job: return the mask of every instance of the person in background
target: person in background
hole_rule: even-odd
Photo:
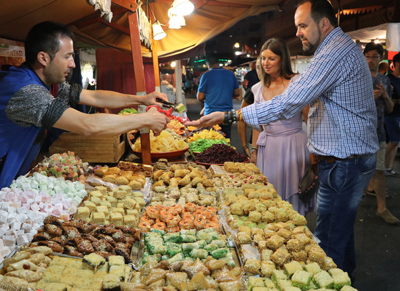
[[[378,67],[384,53],[382,45],[371,42],[367,44],[364,50],[364,54],[370,70],[374,86],[373,88],[377,114],[377,133],[379,140],[379,145],[380,149],[377,152],[377,163],[375,172],[367,188],[367,194],[376,196],[377,200],[377,208],[376,215],[382,217],[388,224],[396,224],[400,221],[386,208],[386,184],[384,172],[385,168],[386,133],[384,127],[384,115],[392,112],[394,104],[391,99],[391,87],[389,78],[378,72]]]
[[[233,103],[232,99],[240,95],[238,82],[233,72],[227,70],[219,66],[219,58],[215,55],[208,55],[206,61],[209,71],[202,75],[198,89],[197,98],[200,102],[204,99],[204,116],[217,111],[229,111],[233,109]],[[221,125],[221,131],[225,133],[226,138],[231,138],[231,125]]]
[[[393,169],[393,163],[397,153],[398,147],[400,140],[400,52],[393,57],[394,71],[388,75],[390,82],[393,87],[393,91],[392,100],[394,104],[393,111],[385,116],[385,123],[389,139],[386,150],[386,164],[385,175],[394,175],[397,173]]]
[[[260,81],[259,77],[257,73],[256,66],[256,61],[253,61],[250,66],[251,70],[246,74],[242,83],[244,89],[245,88],[247,90],[252,88],[252,86]],[[246,84],[247,82],[247,86]]]
[[[74,60],[73,33],[63,24],[48,21],[37,24],[29,31],[25,43],[26,62],[18,68],[11,67],[8,73],[0,82],[0,188],[9,186],[15,177],[26,173],[39,152],[41,143],[45,136],[45,130],[53,127],[87,136],[98,135],[108,135],[112,136],[124,133],[137,128],[148,127],[158,134],[165,129],[169,119],[155,109],[150,109],[147,113],[132,115],[97,114],[86,114],[71,108],[80,103],[99,108],[116,108],[132,106],[137,104],[150,105],[162,105],[156,102],[156,97],[167,101],[167,95],[156,92],[143,96],[121,94],[116,92],[99,90],[95,91],[85,90],[78,84],[69,85],[65,82],[68,75],[75,66]],[[58,94],[56,99],[51,95],[49,87],[53,84],[58,84]]]
[[[246,129],[246,124],[242,121],[238,121],[237,123],[238,131],[244,153],[249,157],[251,157],[251,153],[249,149],[247,144]],[[242,101],[241,108],[243,108],[249,105],[254,103],[254,95],[252,91],[252,87],[246,90],[246,91]],[[256,61],[256,70],[258,77],[259,78],[260,78],[261,70],[261,59],[259,56]],[[249,143],[252,143],[252,132],[251,132],[250,137],[250,139]],[[255,160],[254,163],[256,162]]]
[[[256,165],[274,186],[278,194],[285,200],[291,203],[294,209],[303,215],[314,210],[316,199],[311,200],[306,206],[299,198],[298,191],[298,185],[306,170],[310,164],[309,157],[309,152],[306,146],[307,141],[307,137],[302,128],[302,114],[307,120],[309,105],[289,119],[281,120],[261,125],[262,131],[253,130],[253,134],[252,159],[257,161]],[[262,69],[260,75],[261,81],[252,87],[255,105],[271,100],[276,96],[284,92],[290,83],[298,78],[293,72],[291,66],[289,50],[286,44],[283,40],[277,38],[273,38],[265,42],[261,49],[261,59]]]
[[[388,73],[389,68],[389,64],[387,62],[383,62],[383,61],[379,63],[378,72],[383,75],[386,75],[387,71]]]
[[[284,92],[271,100],[248,106],[236,112],[216,112],[185,124],[195,126],[210,126],[221,123],[229,124],[236,120],[243,120],[252,127],[260,130],[260,125],[291,118],[309,104],[310,108],[307,127],[308,148],[311,153],[311,163],[318,163],[320,185],[317,196],[317,222],[314,234],[320,241],[319,245],[337,265],[351,276],[356,266],[354,239],[354,226],[358,207],[365,189],[374,173],[376,165],[376,153],[379,148],[378,138],[376,133],[377,119],[372,87],[372,80],[366,59],[357,45],[337,24],[336,13],[328,0],[304,0],[298,4],[295,14],[296,35],[301,39],[304,51],[314,53],[313,59],[298,79],[290,83]]]

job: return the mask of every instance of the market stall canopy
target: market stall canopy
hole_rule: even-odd
[[[112,47],[125,52],[131,52],[128,18],[128,9],[124,8],[131,3],[135,5],[136,1],[126,0],[114,0],[111,9],[113,16],[111,23],[107,23],[92,6],[88,4],[86,0],[37,0],[33,1],[25,1],[22,6],[19,1],[0,1],[0,37],[13,40],[24,41],[28,31],[34,24],[44,21],[56,21],[69,25],[76,35],[77,39],[84,43],[97,47]],[[167,36],[159,41],[158,54],[161,57],[176,55],[191,49],[219,34],[245,18],[269,11],[278,9],[287,0],[249,0],[245,2],[241,0],[191,0],[195,6],[194,12],[186,17],[186,25],[179,30],[167,29]],[[168,11],[172,4],[173,0],[159,0],[153,3],[155,18],[165,25],[169,21]],[[151,57],[150,51],[142,45],[142,54],[146,57]]]
[[[363,43],[366,43],[376,39],[382,41],[382,40],[386,42],[386,49],[389,51],[393,51],[397,52],[400,51],[400,23],[385,23],[380,25],[372,27],[369,27],[353,31],[347,33],[352,39],[357,40]]]

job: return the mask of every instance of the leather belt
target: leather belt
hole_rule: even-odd
[[[337,160],[341,160],[341,161],[345,160],[354,159],[354,158],[364,156],[362,155],[352,155],[348,157],[344,158],[340,158],[333,156],[328,156],[316,155],[317,159],[317,161],[327,161],[328,163],[332,163]]]

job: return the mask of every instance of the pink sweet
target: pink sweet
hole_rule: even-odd
[[[41,201],[39,204],[40,209],[43,209],[44,208],[46,204]]]
[[[34,200],[34,202],[39,203],[42,201],[42,197],[39,195],[37,195]]]
[[[51,204],[47,204],[44,209],[44,212],[48,213],[46,214],[51,214],[53,210],[53,206]]]
[[[51,203],[52,199],[52,198],[49,194],[45,193],[47,194],[42,195],[42,202],[45,203]]]
[[[61,213],[60,218],[64,219],[65,220],[69,220],[70,218],[70,217],[69,213]]]
[[[31,204],[30,207],[32,211],[39,212],[40,208],[38,204],[34,203],[35,204]]]
[[[55,216],[60,217],[61,213],[61,211],[57,208],[53,208],[52,212],[50,213]]]

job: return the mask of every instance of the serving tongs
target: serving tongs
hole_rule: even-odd
[[[164,100],[160,98],[156,98],[156,101],[163,104],[163,107],[172,108],[172,110],[177,112],[180,113],[186,111],[186,109],[182,103],[176,104],[177,103],[172,103]]]

